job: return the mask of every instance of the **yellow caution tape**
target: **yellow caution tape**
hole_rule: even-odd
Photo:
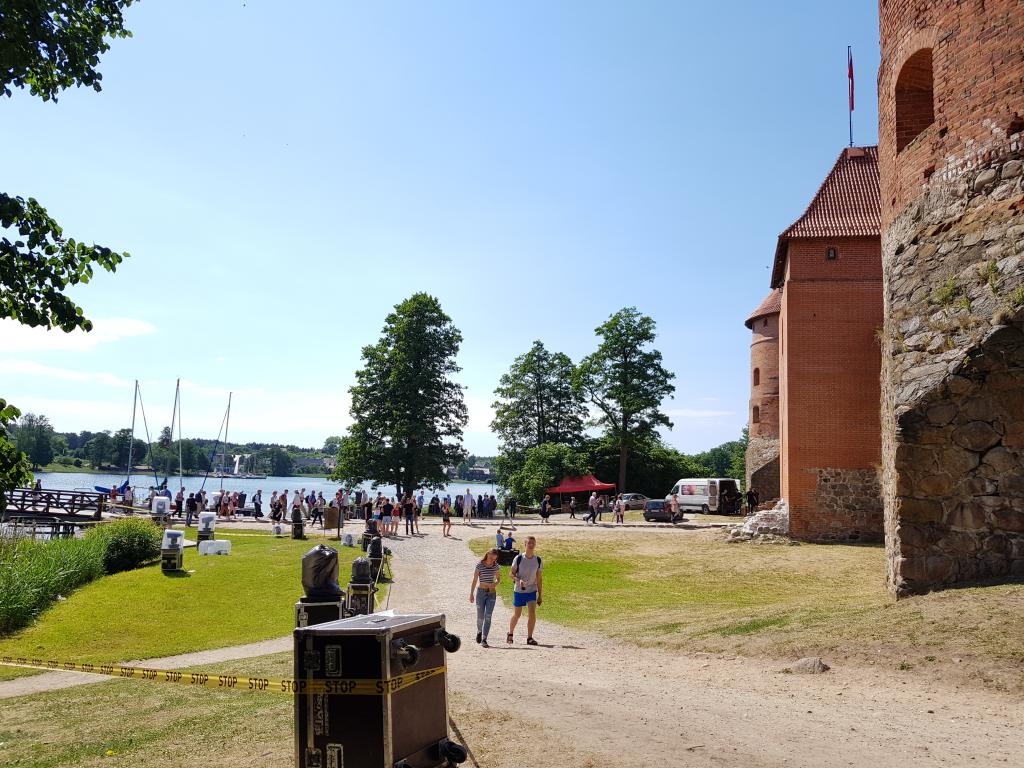
[[[226,690],[239,690],[260,693],[305,694],[376,696],[389,695],[446,672],[444,665],[386,679],[347,678],[309,679],[275,678],[206,672],[189,672],[120,665],[110,665],[4,656],[0,660],[2,665],[36,668],[54,671],[70,671],[104,675],[116,678],[148,682],[180,684],[193,687]]]

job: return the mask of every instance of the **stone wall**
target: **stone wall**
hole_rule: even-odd
[[[1024,5],[1018,0],[883,0],[880,4],[879,136],[886,322],[883,331],[883,484],[889,588],[902,595],[978,578],[1001,578],[1021,572],[1024,501],[1021,478],[1024,383],[1021,379],[1024,309],[1022,147],[1024,123]],[[916,119],[926,113],[924,99],[931,99],[931,123]]]
[[[884,237],[887,313],[883,345],[883,451],[889,586],[900,595],[969,580],[1024,574],[1024,334],[1020,331],[1024,315],[1024,176],[1018,135],[1004,152],[991,154],[988,162],[956,179],[933,184],[891,223]]]
[[[779,439],[775,438],[753,437],[749,441],[746,453],[746,487],[756,490],[761,500],[765,502],[780,498]]]
[[[877,542],[883,539],[883,511],[878,471],[874,469],[826,469],[812,470],[818,480],[813,498],[818,513],[813,528],[805,537],[819,541],[864,541]]]

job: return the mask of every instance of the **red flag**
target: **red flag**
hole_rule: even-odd
[[[854,109],[854,75],[852,53],[852,49],[848,47],[848,68],[849,90],[849,109],[852,113]]]

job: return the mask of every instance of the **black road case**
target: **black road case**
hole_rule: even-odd
[[[445,652],[457,650],[460,640],[444,630],[444,614],[395,615],[390,613],[364,615],[298,628],[294,632],[294,662],[296,685],[312,691],[325,687],[338,693],[295,693],[296,767],[301,768],[437,768],[463,762],[466,751],[448,741],[448,727]]]

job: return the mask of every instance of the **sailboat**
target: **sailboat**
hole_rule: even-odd
[[[116,487],[116,492],[118,496],[122,495],[130,484],[133,459],[134,436],[135,432],[136,416],[136,411],[140,398],[139,385],[138,380],[134,380],[133,401],[131,428],[131,435],[129,441],[129,447],[126,478],[122,484]],[[94,489],[98,492],[105,494],[111,494],[111,488],[95,485]]]

